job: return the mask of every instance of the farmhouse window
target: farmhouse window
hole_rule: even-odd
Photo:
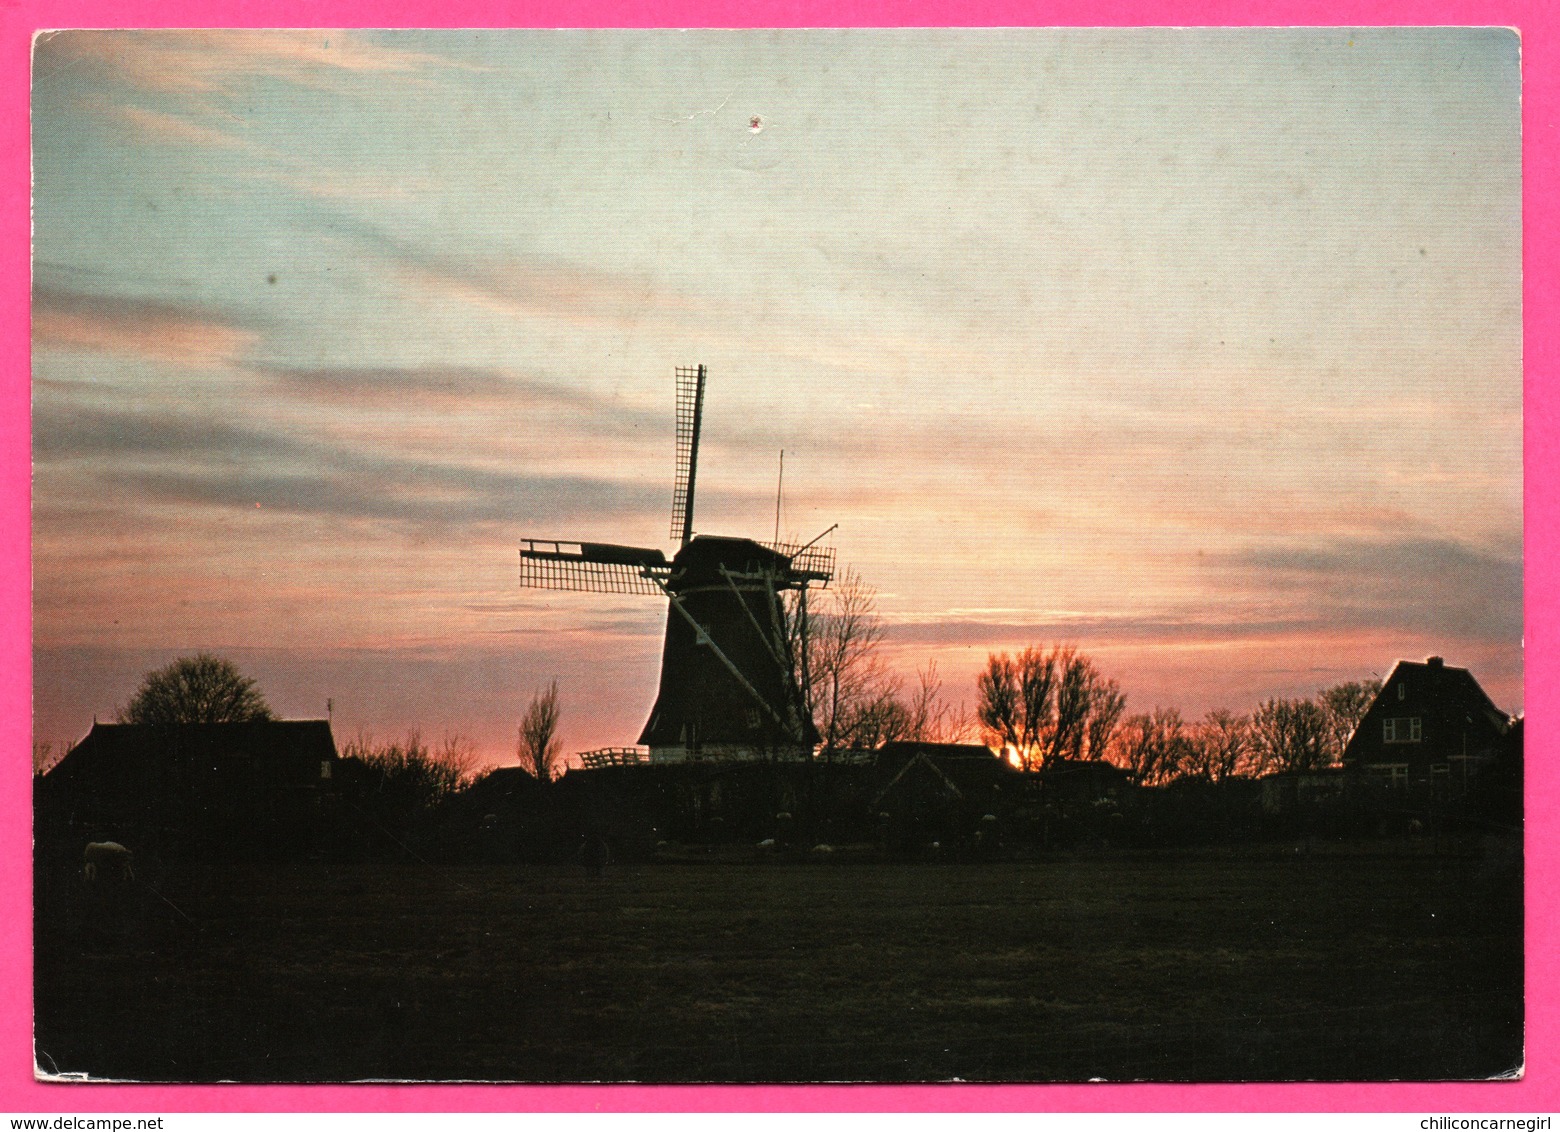
[[[1385,743],[1416,743],[1422,741],[1422,719],[1418,717],[1407,717],[1405,718],[1389,718],[1383,721],[1383,738]]]
[[[1400,702],[1406,698],[1406,684],[1400,682],[1397,686],[1397,697]]]
[[[1373,775],[1383,780],[1390,786],[1405,786],[1408,781],[1408,764],[1372,764],[1367,768]]]
[[[1479,766],[1490,760],[1486,755],[1454,755],[1447,756],[1450,764],[1455,764],[1458,768],[1458,775],[1464,782],[1468,779],[1471,773],[1476,773]]]

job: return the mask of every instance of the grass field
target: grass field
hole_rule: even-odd
[[[1439,1079],[1492,1076],[1521,1064],[1521,912],[1515,870],[1459,857],[1273,852],[1237,856],[1103,857],[983,864],[794,863],[721,858],[613,866],[599,879],[564,867],[298,866],[234,877],[165,874],[116,925],[68,895],[38,904],[35,1035],[42,1069],[154,1080],[478,1079],[572,1081]]]

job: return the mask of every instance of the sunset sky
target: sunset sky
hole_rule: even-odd
[[[1504,710],[1522,709],[1522,432],[1519,40],[1507,30],[1344,31],[326,32],[65,32],[39,41],[35,56],[34,516],[36,733],[66,743],[127,701],[145,670],[201,648],[233,657],[286,717],[323,717],[330,696],[338,733],[469,735],[492,761],[512,760],[516,719],[534,689],[559,679],[568,750],[633,741],[656,694],[663,601],[520,590],[516,546],[526,536],[669,546],[675,365],[710,367],[695,528],[765,538],[774,534],[777,458],[786,451],[782,534],[807,540],[834,522],[840,558],[879,590],[890,658],[905,673],[935,657],[953,698],[973,703],[973,674],[990,650],[1071,641],[1122,682],[1130,712],[1173,703],[1189,714],[1313,691],[1436,652],[1470,669]]]

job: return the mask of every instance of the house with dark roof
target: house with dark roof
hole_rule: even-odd
[[[1388,788],[1443,788],[1459,792],[1502,752],[1512,719],[1495,705],[1467,669],[1446,665],[1440,656],[1429,657],[1424,662],[1398,661],[1346,744],[1342,759],[1349,773]]]
[[[195,848],[208,852],[236,842],[263,854],[286,855],[312,848],[329,816],[339,758],[328,721],[306,720],[183,725],[171,727],[98,723],[35,785],[36,820],[40,837],[107,838],[172,853]]]
[[[988,842],[1000,831],[996,827],[1033,796],[1034,782],[989,748],[982,745],[911,742],[891,742],[878,749],[873,770],[875,781],[868,803],[879,825],[879,837],[901,852],[915,852],[933,841],[944,847],[971,842],[978,836]]]
[[[1090,760],[1055,758],[1046,761],[1038,771],[1046,803],[1061,807],[1080,808],[1090,806],[1119,805],[1134,789],[1127,773],[1112,763],[1099,759]]]

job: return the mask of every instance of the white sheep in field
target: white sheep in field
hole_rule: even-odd
[[[101,880],[107,882],[131,881],[135,879],[133,865],[133,852],[115,841],[87,843],[83,856],[83,879],[90,884]]]

